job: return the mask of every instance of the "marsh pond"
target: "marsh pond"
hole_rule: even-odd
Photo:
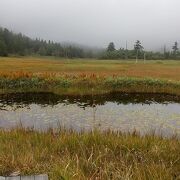
[[[112,130],[116,131],[119,130],[123,132],[131,132],[136,130],[142,134],[153,133],[165,136],[171,136],[175,134],[180,137],[180,97],[171,95],[161,94],[138,94],[116,93],[101,95],[77,96],[63,96],[50,93],[17,93],[15,94],[8,94],[0,95],[0,128],[7,129],[15,127],[20,125],[27,128],[33,128],[37,130],[46,130],[49,128],[57,128],[61,127],[78,131],[85,130],[92,130],[93,128],[97,128],[101,130]]]

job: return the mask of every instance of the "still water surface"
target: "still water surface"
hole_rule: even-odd
[[[56,128],[60,127],[70,128],[78,131],[83,130],[91,130],[94,128],[98,128],[102,130],[110,129],[113,130],[120,130],[124,132],[136,130],[143,134],[154,132],[166,136],[170,136],[174,134],[180,135],[180,97],[168,95],[156,94],[125,94],[119,93],[97,96],[61,96],[49,93],[23,93],[19,94],[14,94],[0,95],[0,128],[10,128],[18,126],[20,123],[24,127],[31,127],[38,130],[45,130],[49,128]]]

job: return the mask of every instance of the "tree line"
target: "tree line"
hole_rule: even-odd
[[[76,46],[70,45],[61,45],[60,43],[56,43],[52,41],[48,41],[39,39],[34,40],[28,37],[21,34],[22,33],[17,34],[12,32],[5,28],[0,28],[0,56],[17,55],[25,56],[26,55],[33,55],[50,56],[54,56],[72,58],[76,58],[91,57],[93,53],[89,50],[85,50],[82,48]]]
[[[136,61],[139,59],[156,60],[171,59],[175,59],[180,60],[180,52],[178,46],[178,42],[175,42],[173,46],[171,51],[167,51],[165,47],[164,50],[164,52],[159,52],[145,51],[144,48],[139,40],[137,40],[134,45],[134,49],[130,50],[126,48],[127,49],[121,48],[117,50],[115,47],[115,44],[112,42],[110,42],[105,52],[102,54],[101,59],[136,59]]]
[[[0,28],[0,56],[18,55],[22,56],[29,55],[52,56],[55,56],[69,58],[88,58],[111,59],[136,59],[136,61],[139,59],[150,59],[154,60],[169,59],[180,59],[180,52],[176,41],[173,46],[171,52],[164,49],[164,53],[160,52],[145,51],[143,46],[139,40],[136,41],[134,45],[134,49],[130,50],[126,48],[122,48],[118,49],[115,48],[115,44],[113,42],[109,43],[109,44],[106,50],[100,49],[92,49],[85,47],[81,47],[73,45],[64,45],[52,41],[48,41],[40,39],[32,39],[20,33],[18,34],[12,32],[5,28]]]

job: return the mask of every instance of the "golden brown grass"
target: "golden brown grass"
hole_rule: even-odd
[[[84,132],[80,133],[69,131],[60,130],[60,132],[54,132],[51,130],[45,133],[31,131],[27,131],[22,129],[17,129],[9,131],[0,130],[0,175],[6,176],[13,172],[20,171],[21,175],[26,175],[44,173],[48,173],[50,178],[54,180],[61,179],[97,179],[101,180],[112,179],[120,179],[127,180],[132,179],[143,180],[156,179],[161,180],[172,179],[176,179],[180,178],[180,159],[179,155],[180,149],[180,143],[178,139],[174,137],[166,139],[152,135],[141,137],[136,133],[130,134],[125,134],[109,132],[100,132],[96,131],[87,133]]]
[[[136,65],[134,61],[106,60],[90,60],[86,59],[82,60],[78,59],[65,59],[25,57],[17,58],[12,57],[4,58],[0,57],[0,62],[0,92],[14,92],[40,91],[44,91],[67,94],[92,94],[91,89],[94,89],[94,93],[99,94],[115,91],[132,92],[168,93],[173,94],[180,94],[179,82],[180,80],[180,61],[147,61],[146,64],[140,62]],[[106,81],[109,77],[114,79],[109,83],[108,88]],[[137,81],[136,77],[144,80],[142,83]],[[160,84],[157,84],[156,80],[154,82],[150,79],[158,79]],[[123,81],[124,85],[118,86],[119,81]],[[116,79],[120,79],[121,78],[123,79],[118,81]],[[63,79],[63,82],[58,82]],[[37,83],[38,80],[41,83]]]
[[[79,94],[83,95],[88,94],[102,94],[116,91],[120,92],[139,93],[166,93],[180,95],[180,61],[147,61],[145,65],[141,60],[137,65],[134,61],[106,60],[93,60],[83,59],[85,60],[75,59],[71,60],[67,59],[43,58],[28,57],[14,58],[4,58],[0,57],[0,93],[21,92],[37,92],[41,91],[75,95]]]
[[[138,77],[143,78],[148,77],[162,79],[174,80],[179,81],[180,79],[180,61],[147,61],[146,64],[140,62],[136,65],[134,61],[106,60],[90,60],[86,59],[82,60],[76,59],[70,60],[66,59],[44,58],[27,57],[15,58],[10,57],[6,58],[0,57],[0,73],[10,73],[16,71],[20,71],[36,73],[40,74],[43,73],[55,73],[60,75],[63,74],[71,74],[75,75],[82,74],[94,74],[104,76],[108,76],[117,75],[123,77]]]

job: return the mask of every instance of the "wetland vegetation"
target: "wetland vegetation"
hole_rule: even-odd
[[[146,64],[142,62],[136,64],[132,61],[125,62],[116,60],[112,61],[82,60],[63,60],[30,58],[0,58],[0,89],[1,93],[12,92],[34,92],[32,91],[41,92],[43,91],[48,92],[53,92],[59,94],[84,94],[82,95],[91,94],[102,94],[116,91],[123,92],[166,93],[179,95],[180,83],[179,84],[180,74],[180,61],[158,61],[162,63],[151,61]]]
[[[81,60],[77,59],[71,60],[67,59],[27,57],[9,57],[5,58],[0,58],[0,106],[1,118],[6,117],[1,123],[0,138],[0,175],[6,176],[14,172],[18,172],[23,175],[44,173],[48,173],[50,179],[111,179],[179,179],[180,163],[179,157],[180,147],[178,132],[179,124],[179,114],[178,110],[179,106],[180,90],[180,65],[179,61],[156,61],[140,62],[136,65],[134,61],[123,61],[113,60],[109,61],[101,60]],[[110,117],[106,113],[112,108],[117,110],[111,117],[116,113],[120,119],[120,113],[124,109],[124,115],[131,115],[123,122],[127,123],[129,119],[137,117],[136,110],[134,107],[143,107],[137,111],[142,113],[141,121],[134,121],[134,124],[129,122],[131,131],[119,129],[101,128],[97,125],[92,130],[88,131],[81,129],[60,127],[57,123],[54,127],[44,132],[35,130],[32,126],[23,127],[25,122],[34,122],[30,119],[27,121],[26,111],[33,110],[34,116],[39,110],[40,114],[37,117],[36,122],[47,121],[47,117],[51,117],[55,118],[56,113],[69,108],[66,115],[72,119],[71,114],[79,113],[79,119],[69,123],[72,125],[76,122],[83,122],[87,120],[88,114],[81,116],[79,108],[88,110],[89,116],[93,120],[95,111],[97,107],[105,107],[104,116],[101,123],[108,117],[111,125],[115,120],[111,122]],[[145,128],[144,122],[151,123],[150,117],[155,120],[157,116],[147,116],[153,103],[153,107],[159,112],[159,107],[162,106],[164,118],[161,122],[169,126],[170,124],[178,129],[166,137],[163,134],[150,131],[143,134],[133,129],[138,122],[141,122],[139,127]],[[14,117],[26,117],[20,127],[9,129],[2,128],[4,123],[8,123],[7,120],[10,114]],[[48,109],[42,109],[49,106],[58,110],[47,116]],[[166,116],[172,111],[177,115]],[[124,124],[119,122],[114,126],[118,127]],[[63,113],[57,116],[63,118]],[[176,105],[177,112],[173,111]],[[171,106],[171,103],[175,103],[175,106]],[[111,127],[108,123],[106,127]],[[168,118],[165,123],[165,118]],[[147,105],[146,111],[144,110]]]
[[[8,175],[14,172],[18,172],[22,174],[29,174],[48,173],[49,177],[54,180],[61,179],[138,179],[157,179],[161,180],[170,179],[179,179],[180,165],[179,157],[180,143],[176,137],[166,138],[159,137],[152,134],[141,137],[137,132],[131,134],[116,132],[100,132],[95,130],[92,132],[77,132],[62,130],[56,131],[50,130],[46,133],[29,130],[25,130],[20,128],[9,131],[0,130],[0,175]]]

